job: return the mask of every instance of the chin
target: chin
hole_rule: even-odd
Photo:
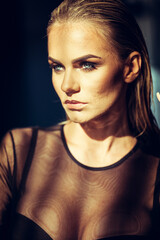
[[[83,116],[85,115],[79,112],[73,111],[75,112],[69,112],[67,111],[66,113],[69,120],[73,122],[81,124],[89,121],[90,120],[87,116]]]
[[[98,118],[99,114],[97,117],[97,115],[85,114],[81,112],[67,112],[68,119],[73,122],[76,123],[83,124],[94,120]]]
[[[69,117],[69,120],[72,122],[82,124],[88,122],[89,120],[81,118]]]

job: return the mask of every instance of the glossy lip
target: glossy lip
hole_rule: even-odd
[[[66,105],[68,109],[73,110],[80,110],[88,103],[82,102],[81,102],[74,100],[67,100],[65,101],[65,105]]]

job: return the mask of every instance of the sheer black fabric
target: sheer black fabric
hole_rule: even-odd
[[[31,239],[38,240],[52,240],[52,239],[44,230],[31,220],[20,214],[16,214],[13,226],[13,230],[11,235],[12,235],[10,240],[27,240]],[[124,235],[122,236],[109,237],[105,238],[97,239],[98,240],[152,240],[156,239],[156,236],[154,237],[153,235],[149,237],[145,236],[134,236]],[[158,240],[158,237],[157,239]]]
[[[24,240],[28,239],[39,240],[95,240],[99,239],[116,240],[160,239],[159,228],[160,228],[159,195],[160,190],[159,183],[159,166],[160,154],[146,150],[138,142],[134,148],[115,164],[101,168],[94,168],[85,166],[72,156],[67,146],[63,132],[63,126],[58,126],[48,129],[31,128],[14,130],[6,135],[1,145],[0,152],[0,211],[1,239]]]

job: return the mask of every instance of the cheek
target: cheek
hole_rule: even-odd
[[[101,76],[98,73],[97,76],[93,76],[93,78],[89,79],[87,79],[87,83],[86,85],[86,80],[83,84],[83,88],[86,93],[93,96],[93,97],[98,95],[103,96],[112,91],[116,88],[117,80],[116,81],[110,76],[105,75]]]
[[[111,71],[110,72],[105,74],[99,79],[97,87],[97,93],[99,94],[103,94],[104,92],[104,94],[108,93],[109,94],[113,92],[119,91],[122,87],[124,84],[122,76],[122,73],[119,71],[114,72],[114,71],[115,70]]]

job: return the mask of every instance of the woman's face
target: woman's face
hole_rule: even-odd
[[[108,113],[111,114],[114,110],[121,112],[123,106],[125,106],[125,89],[123,78],[123,66],[114,50],[109,43],[105,41],[101,35],[96,31],[95,27],[85,22],[79,23],[66,23],[53,25],[50,30],[48,38],[48,47],[49,63],[52,68],[52,79],[53,85],[70,120],[75,122],[82,123],[104,116]]]

